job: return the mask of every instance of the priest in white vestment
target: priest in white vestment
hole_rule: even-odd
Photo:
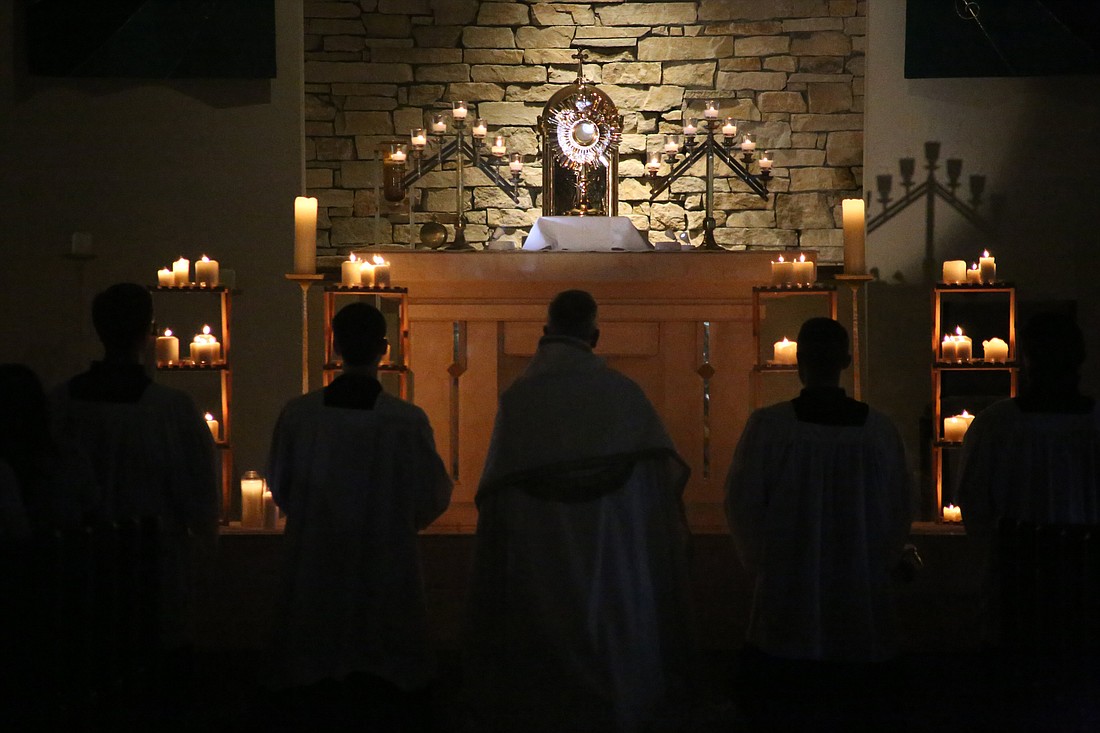
[[[798,337],[797,360],[804,389],[796,399],[759,409],[750,416],[736,450],[727,480],[726,510],[740,560],[756,578],[747,643],[772,659],[864,663],[886,660],[895,653],[895,641],[889,585],[909,530],[912,500],[903,445],[897,429],[884,414],[846,396],[839,384],[840,374],[851,363],[846,330],[832,319],[816,318],[804,323]]]
[[[152,332],[152,300],[146,288],[130,282],[111,286],[97,296],[93,304],[93,322],[104,347],[104,359],[62,385],[53,395],[53,415],[59,435],[76,445],[90,461],[99,492],[97,514],[110,521],[153,520],[159,523],[161,643],[165,649],[184,649],[195,643],[194,604],[196,554],[209,550],[216,536],[220,502],[212,435],[197,407],[185,392],[151,382],[141,361]]]
[[[1049,314],[1034,317],[1021,332],[1019,341],[1023,367],[1019,397],[1002,400],[979,412],[965,434],[957,488],[958,499],[968,534],[990,538],[1001,518],[1033,523],[1100,524],[1100,407],[1095,399],[1079,392],[1080,369],[1085,357],[1084,339],[1078,326],[1066,317]]]
[[[565,291],[552,301],[544,337],[527,369],[501,396],[492,440],[477,495],[479,515],[470,604],[467,680],[485,711],[498,719],[514,713],[518,729],[574,729],[604,721],[609,728],[632,729],[655,714],[661,704],[682,690],[693,653],[686,556],[687,531],[680,497],[689,475],[652,405],[637,384],[610,368],[592,350],[598,339],[595,301],[584,291]]]
[[[422,409],[385,393],[377,378],[379,362],[386,350],[386,322],[380,311],[361,301],[340,309],[333,321],[334,344],[343,361],[343,373],[322,389],[289,401],[281,413],[272,440],[267,477],[276,502],[287,515],[285,557],[279,618],[273,645],[272,685],[304,686],[361,673],[408,691],[426,686],[435,670],[428,626],[416,535],[448,507],[452,484],[436,451],[429,422]]]

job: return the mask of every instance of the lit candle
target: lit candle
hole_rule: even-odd
[[[171,329],[166,329],[163,336],[157,337],[155,345],[156,360],[159,365],[166,365],[179,363],[179,341],[177,337],[173,335]]]
[[[432,134],[441,134],[446,132],[447,128],[446,120],[442,114],[432,114],[431,128]]]
[[[316,269],[316,248],[318,201],[313,197],[295,197],[295,236],[294,259],[294,272],[300,274],[314,274]]]
[[[679,145],[678,135],[671,134],[665,135],[664,150],[665,154],[675,154],[679,151],[680,143]]]
[[[274,502],[272,492],[265,489],[262,494],[262,521],[264,529],[272,530],[277,528],[277,508]]]
[[[785,261],[781,254],[777,261],[771,261],[771,285],[776,286],[786,285],[792,283],[794,279],[794,262]]]
[[[969,284],[980,284],[981,280],[981,275],[978,263],[973,263],[970,269],[966,273],[966,282]]]
[[[771,159],[769,151],[764,151],[759,161],[758,161],[761,171],[770,171],[773,167],[773,160]]]
[[[751,152],[755,151],[756,147],[756,142],[752,139],[751,135],[746,133],[743,137],[740,147],[743,152]]]
[[[865,201],[861,198],[855,199],[843,199],[842,204],[843,238],[844,244],[844,265],[846,274],[864,274],[865,268]]]
[[[361,284],[361,263],[353,252],[347,261],[341,263],[341,283],[345,286],[357,286]]]
[[[945,418],[943,429],[944,440],[948,442],[962,442],[966,432],[975,417],[964,410],[961,414]]]
[[[984,251],[982,256],[979,260],[980,281],[985,284],[990,284],[996,282],[996,269],[995,258],[989,255],[989,251]]]
[[[774,356],[774,363],[782,365],[797,365],[797,342],[791,341],[785,337],[779,342],[775,342],[773,346]]]
[[[390,263],[384,259],[381,255],[373,255],[373,285],[376,287],[388,287],[391,285],[390,270]]]
[[[964,260],[952,260],[943,262],[943,282],[949,284],[959,284],[966,281],[966,264]]]
[[[211,330],[208,325],[204,325],[203,329],[203,333],[195,335],[190,347],[190,357],[193,364],[212,364],[220,360],[221,354],[221,346],[217,341],[216,337],[211,334]]]
[[[487,122],[482,118],[477,118],[474,123],[472,130],[473,137],[480,139],[487,137]]]
[[[690,137],[694,137],[697,133],[697,122],[696,118],[688,118],[683,125],[683,135]]]
[[[360,264],[359,271],[360,285],[364,287],[373,287],[375,284],[375,266],[372,262],[366,261],[362,261]]]
[[[170,287],[175,285],[175,275],[172,269],[168,268],[163,268],[158,270],[158,285],[162,287]]]
[[[505,137],[502,135],[496,135],[491,146],[491,154],[498,157],[503,157],[506,152],[506,148]]]
[[[510,170],[514,173],[518,173],[522,172],[524,166],[522,153],[515,153],[511,155],[509,166]]]
[[[174,284],[178,286],[184,286],[190,284],[189,272],[190,264],[189,260],[181,256],[178,260],[173,263]]]
[[[395,146],[391,153],[390,158],[391,161],[397,163],[404,163],[407,159],[407,154],[403,144],[398,146]]]
[[[961,510],[962,509],[950,503],[949,505],[943,508],[943,518],[944,522],[953,523],[957,523],[962,521]]]
[[[258,528],[262,527],[263,521],[263,494],[266,488],[264,479],[255,471],[249,471],[241,478],[241,527]]]
[[[465,120],[468,113],[468,109],[465,101],[454,101],[453,106],[452,115],[455,120]]]
[[[983,348],[983,358],[985,362],[998,363],[1003,363],[1008,361],[1008,346],[1006,342],[999,338],[993,338],[982,342]]]
[[[197,284],[201,286],[216,287],[219,283],[219,265],[218,261],[209,259],[205,254],[195,264],[195,279]]]
[[[732,117],[727,117],[722,128],[722,132],[725,138],[733,138],[737,133],[737,127]]]
[[[941,361],[944,362],[952,363],[957,360],[956,351],[956,338],[952,335],[948,335],[943,338],[941,346]]]
[[[964,334],[960,326],[956,328],[955,345],[955,360],[959,362],[969,362],[972,358],[972,339]]]
[[[650,156],[646,168],[647,172],[651,174],[656,174],[661,166],[660,156],[657,153]]]
[[[704,118],[708,120],[718,119],[719,115],[719,111],[717,103],[713,100],[706,100],[704,107]]]
[[[411,131],[410,135],[411,143],[415,149],[422,150],[427,144],[426,131],[422,128],[416,128]]]
[[[799,259],[792,262],[793,270],[793,282],[801,284],[812,284],[816,279],[816,270],[814,261],[806,261],[805,254],[800,254]]]
[[[219,421],[215,419],[210,412],[205,412],[204,418],[213,438],[215,441],[219,440],[219,427],[220,429]]]

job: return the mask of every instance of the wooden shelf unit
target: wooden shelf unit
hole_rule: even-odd
[[[225,286],[198,286],[193,284],[184,286],[149,286],[152,293],[179,293],[191,295],[215,295],[219,298],[221,361],[210,365],[201,364],[181,363],[166,365],[157,364],[157,371],[189,373],[217,373],[220,381],[220,397],[219,436],[215,443],[220,452],[222,496],[221,505],[221,522],[223,526],[228,524],[232,490],[234,485],[234,467],[232,439],[232,385],[231,330],[233,290]],[[181,339],[181,355],[186,342]]]
[[[1016,335],[1016,320],[1017,304],[1015,286],[1003,281],[990,284],[951,284],[939,283],[932,288],[933,327],[931,337],[932,353],[932,414],[931,467],[933,486],[933,520],[943,524],[944,492],[944,475],[948,453],[962,447],[962,441],[948,441],[944,439],[944,381],[951,374],[985,374],[1006,373],[1008,377],[1008,393],[1004,397],[1014,397],[1017,392],[1018,373]],[[986,362],[982,359],[973,359],[968,362],[946,362],[941,360],[941,346],[943,338],[952,327],[945,327],[944,296],[963,296],[968,300],[978,297],[1007,296],[1006,321],[1008,357],[1006,362]],[[993,337],[1003,338],[1003,334],[992,334]],[[974,342],[980,346],[980,340],[974,337]],[[967,409],[972,415],[978,412]]]
[[[752,287],[752,330],[754,362],[753,371],[753,382],[754,402],[757,407],[761,406],[761,375],[790,374],[797,374],[797,365],[768,363],[761,354],[762,323],[766,318],[764,301],[794,297],[808,297],[827,298],[828,316],[837,319],[838,309],[837,287],[827,284],[815,283],[811,285],[758,286]],[[802,324],[796,324],[796,329]]]
[[[341,370],[341,364],[335,354],[331,322],[337,310],[336,303],[338,298],[352,296],[373,298],[375,307],[384,312],[383,301],[396,299],[398,307],[398,334],[389,333],[387,337],[390,342],[391,354],[397,344],[397,361],[391,361],[388,354],[379,366],[379,375],[383,380],[387,374],[394,376],[398,383],[398,397],[408,401],[411,375],[409,311],[408,289],[404,287],[351,286],[331,284],[324,287],[324,349],[323,382],[327,386]]]

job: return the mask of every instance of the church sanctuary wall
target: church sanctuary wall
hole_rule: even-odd
[[[869,357],[867,361],[867,399],[890,412],[903,432],[911,460],[916,464],[928,462],[927,424],[931,394],[929,341],[931,324],[930,285],[923,272],[927,231],[933,227],[933,270],[938,273],[943,259],[975,260],[985,247],[997,256],[998,276],[1017,284],[1021,321],[1041,305],[1073,301],[1091,353],[1084,372],[1085,389],[1100,394],[1100,289],[1097,285],[1098,231],[1095,200],[1100,186],[1100,140],[1094,132],[1100,116],[1100,76],[1007,78],[904,79],[905,2],[871,2],[868,18],[866,133],[864,187],[877,198],[876,176],[892,174],[894,200],[900,196],[899,158],[916,158],[916,183],[926,178],[924,142],[937,141],[941,146],[937,176],[945,184],[944,160],[955,157],[963,161],[959,198],[970,199],[969,175],[984,175],[987,183],[978,211],[995,225],[995,231],[985,234],[941,201],[936,206],[934,222],[929,225],[923,200],[867,236],[867,262],[877,278],[868,288]],[[869,218],[883,210],[877,201],[868,210]]]
[[[277,0],[276,7],[277,76],[273,79],[239,80],[134,81],[118,79],[27,79],[14,70],[22,67],[14,3],[0,3],[0,196],[4,209],[0,231],[2,310],[0,317],[0,361],[28,362],[51,386],[86,366],[99,353],[89,320],[90,296],[115,280],[154,284],[157,270],[183,254],[194,260],[205,252],[236,272],[241,294],[233,301],[234,437],[238,469],[263,468],[271,430],[283,401],[299,392],[299,290],[282,276],[292,268],[293,198],[301,193],[302,8],[300,0]],[[76,263],[63,258],[74,230],[93,234],[95,259],[86,264],[82,288]],[[159,304],[175,307],[184,296],[158,296]]]
[[[716,179],[717,241],[728,246],[804,247],[820,251],[822,261],[840,260],[839,200],[857,194],[862,173],[865,3],[848,0],[540,3],[461,0],[305,0],[306,151],[309,191],[320,199],[320,255],[337,255],[367,244],[411,241],[406,216],[394,211],[378,218],[376,145],[395,137],[407,143],[410,128],[427,127],[424,115],[449,110],[454,99],[475,103],[491,129],[507,134],[511,151],[523,153],[527,162],[518,208],[479,173],[467,176],[468,240],[479,247],[499,225],[527,231],[540,213],[541,177],[535,119],[550,96],[577,77],[573,55],[579,47],[591,53],[584,72],[613,98],[624,118],[618,209],[641,230],[683,229],[686,221],[698,242],[703,221],[703,162],[696,177],[686,176],[651,205],[644,173],[645,152],[659,150],[665,133],[680,133],[683,109],[689,104],[699,118],[704,100],[715,97],[746,131],[758,133],[761,149],[773,150],[777,168],[769,189],[779,194],[764,203],[733,177]],[[431,216],[450,226],[455,212],[454,172],[434,171],[422,179],[420,222]]]

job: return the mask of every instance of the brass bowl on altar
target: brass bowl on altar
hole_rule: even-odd
[[[447,230],[443,225],[434,221],[425,223],[420,229],[419,236],[422,245],[429,248],[437,248],[443,246],[447,241]]]

